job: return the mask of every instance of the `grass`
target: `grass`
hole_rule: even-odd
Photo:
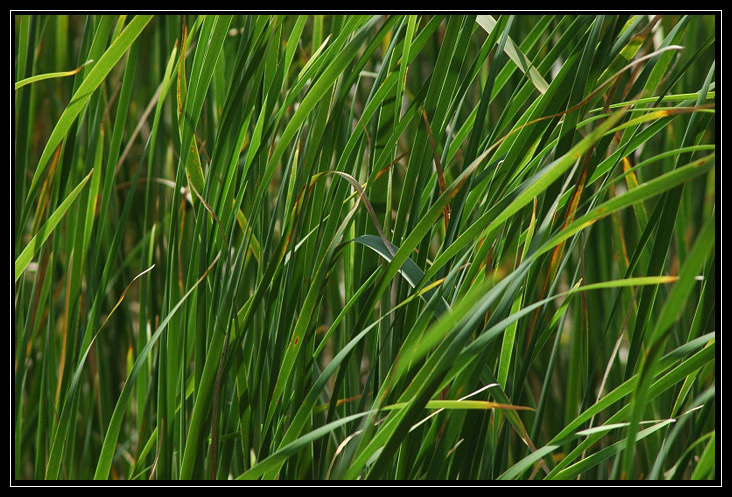
[[[716,465],[716,191],[715,16],[555,15],[39,15],[17,12],[13,16],[14,57],[13,126],[13,478],[20,480],[356,479],[383,480],[718,480]]]

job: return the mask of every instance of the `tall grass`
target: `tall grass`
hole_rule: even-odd
[[[715,16],[555,15],[36,15],[17,12],[13,19],[15,89],[13,96],[13,479],[353,479],[714,480],[716,470]]]

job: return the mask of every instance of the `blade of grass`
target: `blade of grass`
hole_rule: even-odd
[[[63,218],[78,197],[82,190],[93,174],[93,168],[85,177],[69,194],[39,229],[20,254],[15,260],[14,269],[14,282],[18,281],[35,255],[54,230],[58,224]]]

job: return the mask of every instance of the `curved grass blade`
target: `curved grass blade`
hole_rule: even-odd
[[[15,83],[14,88],[16,90],[26,85],[45,80],[66,77],[71,76],[77,74],[87,65],[94,61],[91,59],[86,62],[77,68],[69,71],[56,72],[37,75],[26,78]]]
[[[398,247],[379,237],[372,235],[363,235],[353,240],[354,242],[362,244],[377,253],[386,260],[390,262],[398,249]],[[418,266],[411,259],[407,258],[399,270],[399,273],[405,278],[412,288],[417,288],[420,283],[424,283],[424,274]],[[437,303],[438,315],[443,313],[449,311],[449,306],[442,296]],[[429,301],[436,290],[431,288],[420,295],[425,301]]]
[[[49,458],[46,470],[45,478],[53,480],[58,479],[62,461],[62,457],[67,443],[66,439],[68,431],[70,427],[71,414],[73,409],[71,406],[75,403],[77,388],[86,360],[96,339],[101,331],[122,302],[134,282],[148,272],[153,269],[154,265],[135,276],[122,293],[116,304],[110,311],[107,317],[90,341],[79,360],[74,373],[63,404],[57,426],[49,452]]]
[[[138,356],[121,392],[105,435],[103,444],[94,476],[95,480],[107,479],[111,468],[116,445],[124,414],[127,409],[127,405],[133,391],[135,381],[153,346],[178,310],[201,282],[205,279],[209,272],[219,260],[219,253],[203,274],[171,310],[155,331],[148,342]]]

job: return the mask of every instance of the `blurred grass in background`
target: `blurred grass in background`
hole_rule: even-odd
[[[15,479],[581,479],[715,479],[715,464],[715,214],[715,16],[551,15],[17,15],[13,17],[15,91],[13,120],[13,475]]]

